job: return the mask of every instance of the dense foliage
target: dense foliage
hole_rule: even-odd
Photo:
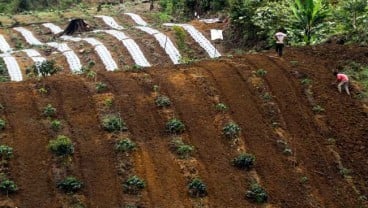
[[[38,10],[54,8],[58,8],[62,9],[69,8],[71,4],[76,4],[82,2],[82,0],[3,0],[1,1],[0,2],[0,13],[11,13],[28,11],[33,10]]]
[[[160,0],[161,9],[162,13],[176,17],[193,18],[194,14],[202,15],[201,17],[205,14],[209,15],[219,11],[223,13],[220,17],[226,16],[230,19],[229,30],[226,31],[226,40],[237,46],[255,47],[259,49],[272,47],[274,43],[274,34],[281,28],[286,29],[288,37],[289,44],[296,45],[301,45],[318,44],[334,36],[345,38],[347,42],[355,42],[363,44],[367,44],[368,39],[367,33],[364,29],[368,22],[368,11],[367,0],[342,1],[322,0],[271,0],[267,1],[257,0],[206,0],[202,1],[196,0]]]

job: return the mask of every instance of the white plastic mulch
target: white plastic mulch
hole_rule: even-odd
[[[123,44],[127,49],[130,54],[137,65],[144,67],[148,67],[152,66],[150,64],[145,57],[143,53],[139,47],[134,40],[124,34],[123,32],[115,30],[98,30],[93,32],[104,32],[113,36],[117,39],[123,43]]]
[[[135,28],[137,28],[155,37],[155,38],[159,43],[161,47],[165,50],[166,54],[168,54],[170,58],[174,64],[179,64],[180,62],[181,57],[180,53],[168,36],[167,36],[160,32],[156,30],[149,27],[143,26],[138,26]]]
[[[148,25],[147,22],[144,21],[139,15],[132,13],[125,13],[125,14],[130,16],[136,24],[140,25],[141,26],[146,26]]]
[[[118,67],[116,63],[113,59],[110,52],[108,50],[101,42],[93,38],[84,38],[83,40],[87,42],[92,45],[100,58],[105,66],[106,70],[111,71],[118,69]]]
[[[46,61],[46,58],[42,57],[42,55],[37,51],[33,49],[25,49],[21,51],[24,51],[27,55],[28,56],[35,62],[35,64],[43,63],[42,62]]]
[[[0,35],[0,51],[4,52],[5,53],[10,52],[12,50],[6,40],[3,36],[4,35]]]
[[[218,51],[205,36],[191,25],[187,24],[178,24],[170,23],[166,23],[163,25],[172,27],[173,26],[178,26],[183,27],[183,29],[187,31],[196,42],[206,51],[211,58],[213,58],[220,57],[221,55]]]
[[[11,81],[22,81],[23,79],[21,71],[19,66],[15,58],[9,53],[4,53],[6,54],[1,54],[0,57],[2,57],[6,66],[8,70],[8,71]]]
[[[111,71],[115,71],[118,67],[116,63],[113,59],[110,52],[107,49],[101,42],[93,38],[81,38],[64,35],[60,37],[64,40],[77,42],[81,41],[85,41],[94,47],[94,49],[97,53],[101,60],[105,66],[106,70]],[[58,33],[58,30],[60,33],[60,29],[62,31],[60,27],[52,23],[45,23],[44,26],[50,28],[50,30],[54,33]]]
[[[46,44],[48,45],[55,48],[63,54],[66,58],[72,72],[81,72],[82,66],[78,57],[74,52],[74,51],[69,48],[67,44],[63,43],[50,42]]]
[[[63,30],[58,26],[52,23],[46,23],[42,24],[43,26],[50,29],[53,34],[57,34],[63,32]]]
[[[42,43],[33,35],[31,31],[27,30],[26,28],[20,27],[15,27],[17,28],[12,28],[15,30],[21,33],[24,38],[25,38],[26,42],[30,44],[31,45],[43,45],[43,43]]]
[[[4,53],[2,54],[0,54],[0,57],[3,59],[9,74],[11,80],[14,81],[22,81],[22,74],[19,66],[16,60],[11,54],[12,50],[9,45],[5,39],[1,34],[0,37],[0,51]]]
[[[103,15],[97,15],[94,17],[102,18],[103,21],[112,28],[117,30],[121,30],[125,28],[124,27],[118,24],[112,17]]]

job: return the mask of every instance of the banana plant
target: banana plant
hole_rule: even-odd
[[[295,24],[304,31],[304,42],[308,45],[310,45],[312,36],[316,27],[325,20],[325,18],[329,15],[330,11],[324,4],[323,0],[294,0],[293,4],[291,4],[291,8],[293,12],[294,16]]]

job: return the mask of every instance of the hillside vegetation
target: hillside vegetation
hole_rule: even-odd
[[[368,207],[368,108],[367,101],[368,55],[363,28],[366,20],[366,1],[252,1],[248,0],[210,1],[182,1],[164,0],[156,1],[152,10],[150,2],[126,1],[122,4],[100,4],[96,1],[51,1],[21,1],[1,2],[0,56],[0,207],[17,208],[170,208],[174,207],[217,208],[262,207],[273,208]],[[280,57],[273,51],[262,50],[271,47],[273,34],[280,26],[287,29],[290,43],[298,47],[286,47],[284,55]],[[351,79],[351,96],[338,92],[332,71],[337,69],[347,73]],[[79,22],[88,24],[87,31],[67,35],[62,32],[73,18],[83,18]],[[210,29],[224,29],[225,40],[210,41]],[[191,19],[195,14],[205,18],[219,17],[221,22],[210,24]],[[335,15],[344,15],[356,10],[356,15],[341,21]],[[299,26],[308,21],[307,30]],[[318,16],[310,17],[311,11]]]

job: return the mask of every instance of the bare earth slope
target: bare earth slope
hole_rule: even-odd
[[[343,94],[339,95],[335,87],[329,84],[335,80],[329,70],[337,64],[333,59],[338,57],[339,53],[320,58],[315,49],[288,49],[284,59],[276,58],[267,53],[200,62],[188,65],[165,68],[150,68],[140,72],[109,72],[99,71],[95,79],[107,84],[107,90],[101,93],[96,92],[94,81],[82,75],[56,75],[44,81],[48,94],[42,95],[38,90],[42,82],[30,80],[24,82],[0,84],[0,102],[4,107],[0,115],[7,123],[6,128],[0,132],[1,142],[14,148],[15,156],[10,161],[8,174],[20,188],[17,193],[1,197],[1,201],[20,207],[72,207],[69,198],[56,188],[56,183],[62,176],[55,176],[57,163],[47,148],[48,141],[59,135],[50,129],[49,122],[42,114],[43,109],[49,102],[58,110],[57,117],[63,122],[64,128],[61,133],[70,137],[75,145],[75,153],[65,174],[76,176],[84,182],[84,186],[77,197],[88,207],[123,207],[128,204],[135,204],[141,207],[226,207],[230,208],[245,207],[263,207],[245,199],[245,193],[252,181],[256,180],[267,190],[269,197],[266,207],[365,207],[363,196],[368,196],[368,116],[360,102]],[[196,148],[190,159],[181,160],[170,149],[171,136],[165,130],[165,122],[174,117],[182,120],[187,127],[182,136],[185,141]],[[118,112],[128,127],[128,131],[117,134],[107,133],[101,126],[101,118],[110,111],[97,98],[113,96],[113,112]],[[199,176],[207,186],[208,196],[202,199],[190,199],[187,186],[188,180],[193,175]],[[251,171],[237,170],[230,162],[242,149],[256,156],[256,164]],[[122,183],[128,176],[134,174],[145,180],[147,187],[138,195],[130,195],[123,192]],[[121,136],[128,136],[139,146],[133,154],[120,156],[114,150],[114,139]],[[235,142],[225,138],[222,133],[223,125],[230,121],[237,123],[242,129],[239,139]],[[155,99],[159,93],[168,96],[172,102],[172,106],[166,109],[156,108]],[[224,113],[218,112],[214,106],[220,102],[226,104],[230,109]],[[311,86],[302,85],[298,72],[312,80]],[[350,57],[366,63],[368,59],[362,51],[362,56]],[[318,113],[311,109],[318,104],[326,110]],[[260,68],[267,71],[266,76],[255,76]],[[128,160],[132,161],[123,171],[119,165]],[[286,152],[282,143],[286,143],[291,152]],[[321,54],[328,54],[322,50]]]

